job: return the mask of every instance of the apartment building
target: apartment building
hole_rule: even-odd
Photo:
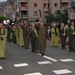
[[[40,18],[39,10],[41,10],[42,16],[41,18],[44,19],[44,18],[47,14],[48,8],[50,8],[52,13],[55,14],[57,10],[62,10],[67,9],[68,10],[69,18],[70,19],[75,19],[75,0],[7,0],[8,2],[12,2],[15,4],[13,5],[12,5],[9,3],[9,6],[7,2],[5,8],[7,13],[5,14],[10,17],[12,17],[12,15],[10,12],[8,15],[8,11],[15,12],[14,15],[15,13],[15,18],[19,18],[23,17],[23,18],[25,22],[28,21],[35,20]],[[18,14],[20,15],[16,15],[16,13]],[[10,13],[10,16],[9,15]]]
[[[66,9],[68,9],[69,19],[71,20],[75,20],[75,0],[69,0],[69,4],[70,4],[68,8]]]
[[[30,20],[28,21],[38,19],[40,18],[39,10],[41,10],[42,16],[42,20],[46,14],[47,15],[48,8],[50,8],[52,13],[55,14],[56,10],[59,10],[60,8],[60,0],[19,0],[19,4],[20,8],[19,6],[18,9],[20,14],[20,18],[22,15],[24,20]]]

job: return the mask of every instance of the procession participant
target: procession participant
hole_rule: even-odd
[[[24,47],[24,43],[23,32],[22,26],[20,24],[19,35],[19,45],[23,47]]]
[[[51,40],[51,26],[48,26],[48,27],[47,31],[50,38]]]
[[[20,28],[18,24],[16,27],[16,44],[19,45],[20,38],[18,37],[20,37],[19,32],[19,30]]]
[[[15,46],[16,42],[16,25],[13,26],[12,37],[12,41]]]
[[[51,29],[51,33],[52,37],[51,40],[51,46],[53,47],[57,47],[58,45],[58,39],[59,33],[58,28],[57,28],[55,23],[53,23],[53,28]]]
[[[29,45],[30,38],[27,38],[28,34],[30,30],[30,27],[29,29],[28,25],[25,24],[23,30],[24,43],[25,48],[28,49]]]
[[[71,53],[72,49],[75,53],[75,25],[73,21],[72,20],[71,25],[68,32],[69,32],[69,50]]]
[[[5,26],[4,28],[2,23],[0,23],[0,58],[5,59],[5,47],[6,41],[7,33],[5,29]]]
[[[38,37],[39,47],[40,53],[42,56],[45,55],[46,46],[46,42],[47,38],[49,38],[46,28],[44,27],[44,23],[43,22],[39,22],[40,24],[38,26]]]
[[[38,48],[38,36],[36,28],[35,30],[35,26],[36,25],[32,24],[31,29],[28,35],[28,38],[31,37],[31,42],[32,52],[37,52]]]
[[[8,42],[12,42],[12,33],[13,29],[12,25],[9,25],[7,28],[8,32],[7,37]]]
[[[65,27],[64,23],[61,23],[61,28],[59,30],[59,34],[61,39],[61,43],[62,49],[65,49],[66,38],[67,36],[67,31]]]

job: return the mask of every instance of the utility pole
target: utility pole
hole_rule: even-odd
[[[48,12],[49,20],[48,25],[50,25],[50,0],[48,0]]]
[[[62,12],[61,14],[62,8],[62,0],[60,0],[60,11],[61,17],[60,16],[61,19],[61,23],[62,21]]]

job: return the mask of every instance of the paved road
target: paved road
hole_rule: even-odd
[[[49,42],[48,41],[47,45],[48,43],[46,51],[46,55],[42,57],[43,56],[39,56],[41,55],[37,53],[32,53],[31,50],[32,49],[30,49],[26,50],[24,47],[20,47],[15,45],[13,45],[9,43],[6,44],[6,59],[0,59],[0,75],[75,75],[75,53],[73,52],[69,52],[68,49],[68,45],[65,50],[61,49],[61,48],[60,44],[59,47],[51,47]],[[31,46],[29,47],[31,48]]]

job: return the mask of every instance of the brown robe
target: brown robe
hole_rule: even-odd
[[[40,27],[38,30],[38,36],[39,46],[40,54],[45,54],[46,46],[46,41],[47,35],[47,31],[45,27]]]
[[[26,49],[27,47],[28,49],[29,45],[30,38],[27,38],[28,34],[30,30],[29,31],[29,27],[25,27],[27,28],[24,28],[23,32],[24,40],[24,45]]]

